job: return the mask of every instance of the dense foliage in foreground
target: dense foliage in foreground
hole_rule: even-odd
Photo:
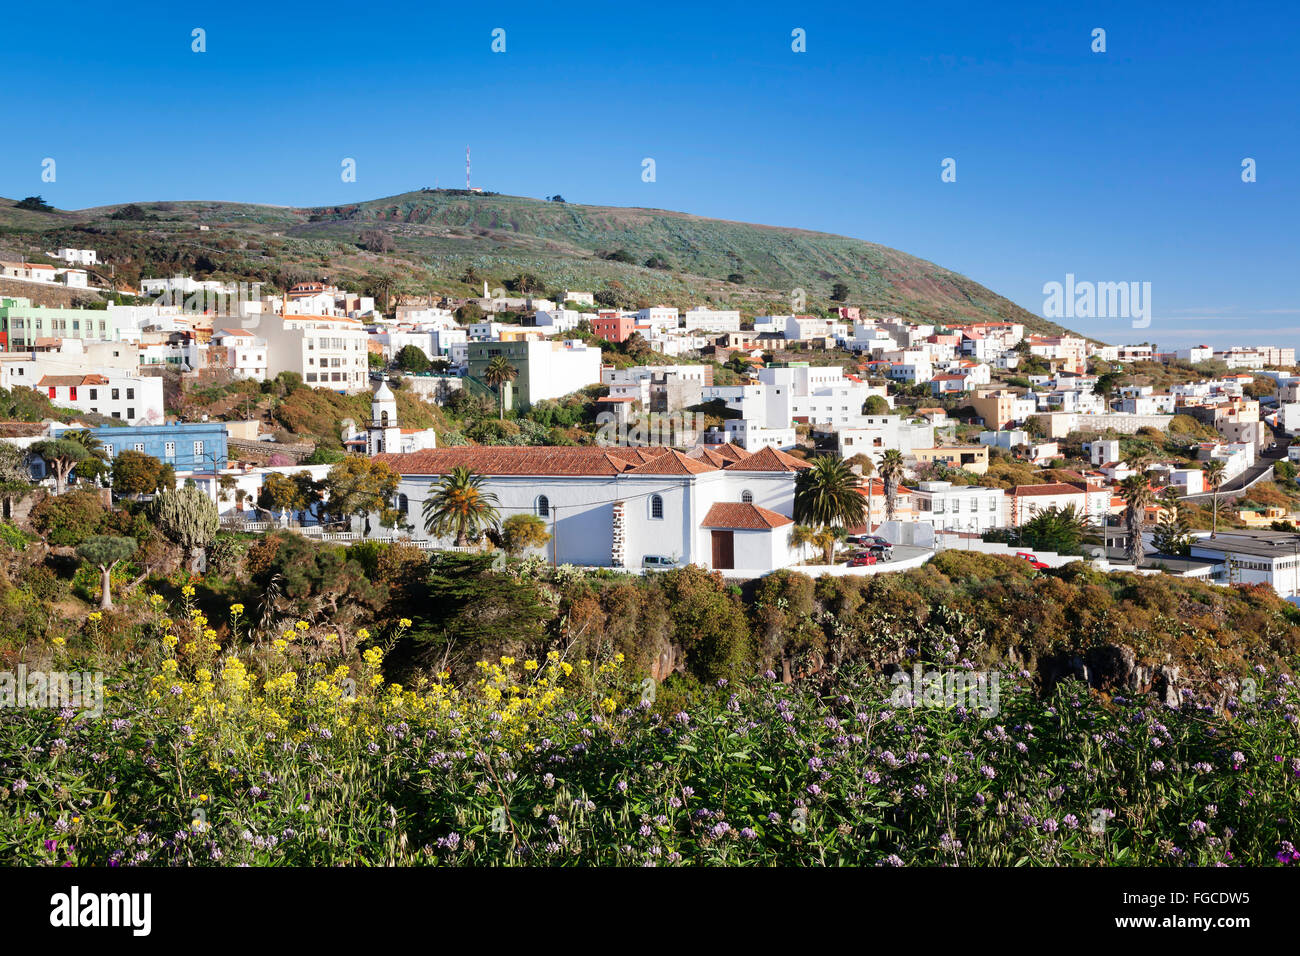
[[[767,676],[675,695],[626,673],[621,654],[601,662],[568,659],[558,650],[538,661],[504,658],[478,665],[478,679],[454,686],[443,676],[408,688],[384,682],[379,644],[351,668],[338,637],[302,622],[270,642],[225,655],[201,611],[189,606],[172,622],[156,600],[151,620],[157,652],[116,675],[101,716],[43,709],[7,711],[0,723],[0,862],[23,864],[348,864],[561,865],[1258,864],[1299,862],[1294,808],[1300,800],[1296,688],[1286,675],[1261,683],[1253,700],[1230,700],[1226,711],[1099,697],[1072,683],[1041,699],[1004,678],[995,714],[944,706],[900,706],[889,681],[851,668],[789,685]]]

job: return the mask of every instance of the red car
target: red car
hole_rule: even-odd
[[[1049,565],[1038,560],[1035,554],[1027,552],[1017,552],[1016,557],[1026,560],[1035,570],[1044,570],[1049,568]]]
[[[847,563],[847,567],[859,567],[875,565],[877,562],[877,557],[868,553],[860,552],[852,555]]]

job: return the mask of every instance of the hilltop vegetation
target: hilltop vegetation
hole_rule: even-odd
[[[145,202],[75,211],[35,212],[0,203],[0,244],[32,254],[59,244],[97,248],[125,283],[179,271],[226,279],[255,279],[280,287],[327,273],[332,281],[354,288],[402,295],[481,294],[483,282],[500,289],[522,274],[538,279],[544,292],[555,294],[566,288],[605,292],[614,304],[631,307],[660,302],[725,304],[751,311],[790,312],[792,290],[804,289],[809,308],[830,306],[838,283],[847,288],[844,303],[919,320],[956,321],[1008,318],[1040,331],[1058,328],[965,277],[896,250],[860,240],[797,229],[731,222],[654,209],[588,206],[458,190],[428,190],[341,206],[297,209],[232,203]]]

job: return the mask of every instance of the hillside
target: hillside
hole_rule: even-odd
[[[464,295],[507,285],[522,273],[537,277],[541,288],[552,294],[566,288],[613,292],[620,305],[715,303],[753,312],[789,312],[791,289],[805,289],[809,308],[826,307],[835,282],[849,287],[847,302],[873,313],[944,322],[1008,318],[1040,332],[1061,329],[968,278],[895,249],[846,237],[797,229],[732,222],[655,209],[589,206],[458,190],[424,190],[343,206],[301,208],[217,202],[153,202],[44,213],[14,209],[12,200],[0,200],[0,255],[38,255],[61,244],[98,249],[124,283],[181,270],[219,278],[256,278],[273,285],[321,277],[342,285],[410,296],[437,293]],[[621,250],[631,262],[602,258]]]

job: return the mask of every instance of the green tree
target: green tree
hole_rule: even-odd
[[[54,473],[56,484],[56,494],[62,494],[65,489],[68,475],[77,464],[91,456],[84,444],[76,440],[68,438],[42,440],[31,445],[31,452],[41,458]]]
[[[500,524],[503,549],[511,556],[517,556],[531,548],[543,548],[550,542],[551,536],[547,530],[545,522],[540,516],[529,513],[511,515]]]
[[[163,490],[167,487],[165,481],[164,464],[157,458],[146,453],[128,449],[120,452],[113,462],[112,471],[112,487],[115,494],[137,498],[141,495]],[[171,484],[174,486],[174,475]]]
[[[815,525],[824,529],[862,525],[865,520],[865,503],[859,488],[859,477],[847,462],[837,457],[823,456],[814,460],[810,468],[801,471],[796,478],[794,498],[794,517],[798,523]],[[817,543],[822,547],[827,565],[833,562],[835,538],[823,538]]]
[[[194,486],[187,485],[178,489],[167,489],[156,495],[149,505],[148,513],[162,534],[185,550],[189,555],[191,569],[197,571],[200,557],[207,546],[214,539],[220,524],[217,506],[203,491]]]
[[[109,609],[113,607],[111,591],[111,573],[115,566],[132,555],[137,547],[136,541],[130,538],[111,536],[95,536],[86,539],[77,546],[78,555],[101,571],[101,593],[100,608]]]
[[[497,495],[484,491],[485,477],[464,466],[458,466],[430,486],[431,495],[424,503],[422,510],[426,531],[439,537],[454,536],[457,547],[466,547],[488,530],[500,527]]]
[[[1153,536],[1153,543],[1157,551],[1165,554],[1184,556],[1190,553],[1191,537],[1189,524],[1185,516],[1184,508],[1175,489],[1167,486],[1160,494],[1159,501],[1162,508]]]
[[[1211,537],[1217,537],[1217,521],[1219,513],[1219,500],[1218,496],[1219,490],[1224,482],[1225,462],[1221,459],[1209,459],[1202,467],[1204,483],[1212,492],[1212,524]]]
[[[33,524],[52,546],[73,546],[85,539],[100,532],[105,522],[106,510],[99,494],[93,490],[77,488],[64,495],[46,497],[33,510],[31,516]]]
[[[268,472],[264,477],[258,496],[257,505],[264,510],[273,512],[301,510],[305,505],[300,486],[289,476],[276,472]]]
[[[505,399],[504,386],[517,378],[518,369],[511,365],[504,356],[496,356],[489,363],[484,373],[484,382],[497,391],[499,400],[500,418],[504,419],[504,403]]]
[[[1039,513],[1021,526],[1020,531],[1021,542],[1037,550],[1048,550],[1063,554],[1076,553],[1088,528],[1086,516],[1078,512],[1074,504],[1062,508],[1053,506]]]
[[[887,400],[883,397],[878,395],[870,395],[864,403],[862,410],[862,414],[876,416],[889,414],[891,410]]]
[[[408,372],[419,373],[427,372],[431,366],[431,361],[425,352],[414,345],[406,345],[399,350],[394,359],[396,365],[403,370]]]
[[[329,513],[341,519],[355,516],[363,518],[365,535],[369,536],[371,530],[370,513],[378,512],[382,523],[391,520],[392,502],[401,478],[387,463],[352,454],[333,466],[322,484],[326,496],[325,507]]]
[[[849,295],[849,288],[844,282],[837,282],[833,285],[830,298],[834,301],[842,302],[847,300]]]

